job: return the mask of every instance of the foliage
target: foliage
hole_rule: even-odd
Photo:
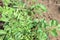
[[[46,7],[42,4],[38,4],[40,3],[34,5],[30,5],[28,8],[27,5],[23,0],[17,0],[19,1],[15,0],[3,0],[4,6],[2,7],[0,7],[0,11],[2,16],[0,19],[0,21],[4,21],[5,22],[3,26],[4,28],[4,30],[0,30],[0,40],[47,40],[48,38],[48,33],[50,33],[54,36],[57,36],[57,34],[56,30],[58,30],[60,26],[57,22],[56,20],[52,20],[48,23],[44,20],[46,19],[37,19],[36,17],[36,20],[33,16],[37,13],[40,14],[47,11]],[[11,5],[12,5],[12,6],[11,7]],[[56,28],[56,26],[57,26],[57,27]]]

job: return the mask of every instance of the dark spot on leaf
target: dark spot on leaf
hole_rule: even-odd
[[[11,3],[7,5],[9,6],[7,7],[12,7],[14,5]]]
[[[5,22],[1,21],[0,22],[0,29],[2,29],[3,31],[4,27],[3,26]]]
[[[36,18],[38,18],[37,16]]]
[[[0,19],[2,17],[1,13],[0,15]]]

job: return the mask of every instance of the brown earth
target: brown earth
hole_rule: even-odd
[[[58,21],[60,24],[60,0],[42,0],[44,1],[40,0],[38,1],[43,4],[47,7],[48,11],[49,12],[43,13],[43,16],[39,16],[39,18],[43,18],[43,17],[48,21],[52,19],[54,19]],[[50,35],[49,34],[50,40],[60,40],[60,32],[58,32],[58,37],[54,37]],[[0,1],[0,5],[2,6],[1,0]],[[38,16],[37,14],[36,16]],[[1,22],[0,24],[1,26]]]

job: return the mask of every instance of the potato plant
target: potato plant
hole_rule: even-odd
[[[29,6],[26,4],[26,2],[24,2],[24,0],[2,0],[4,5],[3,7],[0,6],[0,13],[1,13],[2,17],[0,18],[0,21],[6,22],[4,24],[3,27],[4,27],[4,30],[0,30],[0,40],[49,40],[48,34],[49,35],[49,33],[55,37],[58,35],[56,31],[59,30],[60,27],[60,24],[58,24],[58,22],[56,20],[50,20],[48,24],[46,20],[42,18],[42,19],[35,18],[33,17],[35,14],[38,14],[41,15],[43,12],[47,12],[47,10],[46,7],[43,4],[38,3],[30,5]],[[27,2],[28,3],[30,0],[26,0]],[[34,0],[33,2],[36,2],[36,0]],[[31,1],[32,1],[32,0]]]

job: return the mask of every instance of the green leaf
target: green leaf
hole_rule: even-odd
[[[57,26],[58,24],[59,23],[55,20],[50,20],[49,25],[50,26]]]
[[[3,10],[3,9],[0,5],[0,12],[4,11]]]
[[[42,32],[44,31],[40,29],[36,32],[40,33],[38,35],[39,40],[46,40],[48,37],[46,33],[44,32]]]
[[[9,0],[2,0],[5,5],[7,6],[11,1]]]
[[[0,30],[0,35],[3,35],[7,33],[3,30]]]
[[[46,7],[42,4],[39,4],[41,9],[44,11],[42,12],[46,12],[47,11]]]
[[[60,31],[60,25],[59,23],[56,29]]]
[[[55,37],[58,36],[57,31],[56,33],[56,29],[54,29],[50,32],[51,34],[51,35]]]
[[[4,38],[3,34],[1,37],[0,35],[0,40],[3,40]]]
[[[46,28],[47,27],[46,23],[42,23],[42,27]]]

